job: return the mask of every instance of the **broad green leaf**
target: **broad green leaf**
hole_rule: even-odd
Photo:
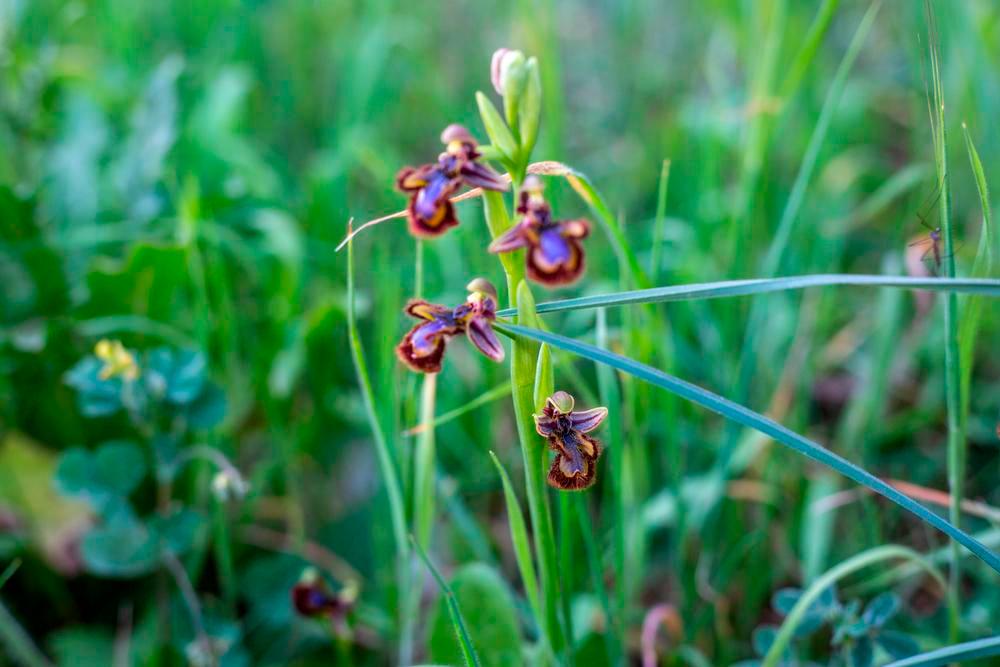
[[[96,575],[114,578],[128,578],[141,576],[153,571],[159,565],[159,552],[157,536],[147,526],[136,520],[121,520],[93,529],[84,536],[80,547],[82,559],[87,570]]]

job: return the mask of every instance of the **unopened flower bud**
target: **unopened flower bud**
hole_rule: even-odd
[[[491,80],[496,91],[503,97],[504,105],[504,111],[507,121],[511,128],[516,129],[519,122],[518,113],[520,102],[528,77],[528,72],[526,68],[526,58],[522,52],[505,48],[501,48],[494,53],[491,63]]]

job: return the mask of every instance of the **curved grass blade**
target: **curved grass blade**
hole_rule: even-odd
[[[933,667],[975,659],[1000,656],[1000,635],[993,637],[957,644],[889,663],[886,667]]]
[[[467,667],[479,667],[479,660],[468,633],[456,596],[415,538],[411,535],[409,541],[436,581],[445,597],[450,617],[460,644]]]
[[[532,339],[576,354],[592,361],[605,364],[673,393],[735,422],[759,431],[785,446],[832,469],[892,501],[960,543],[1000,574],[1000,557],[974,538],[875,476],[837,454],[758,413],[693,384],[626,357],[560,335],[521,326],[497,322],[494,328],[508,336]]]
[[[920,554],[908,548],[897,545],[885,545],[862,552],[836,565],[814,581],[805,591],[786,617],[780,628],[763,661],[763,667],[775,667],[780,661],[800,622],[805,616],[809,609],[822,593],[841,579],[861,569],[885,560],[901,558],[916,563],[933,577],[943,590],[948,587],[942,574]]]
[[[536,623],[541,627],[542,619],[542,612],[539,600],[537,577],[531,554],[531,549],[524,517],[515,491],[508,475],[494,452],[490,450],[489,454],[501,478],[508,515],[508,519],[515,556],[529,604],[535,616]]]
[[[1000,279],[931,278],[854,274],[808,274],[766,279],[750,279],[688,284],[626,291],[609,294],[587,296],[537,304],[536,309],[539,314],[563,311],[649,303],[732,297],[825,286],[859,286],[882,287],[973,294],[985,296],[1000,297]],[[516,309],[508,308],[498,311],[498,316],[507,317],[516,315]]]

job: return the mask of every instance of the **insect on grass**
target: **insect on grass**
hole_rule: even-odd
[[[917,216],[921,226],[929,231],[926,235],[908,244],[908,247],[925,247],[918,261],[925,262],[930,261],[931,267],[930,271],[934,276],[938,275],[943,261],[948,258],[942,254],[943,239],[941,227],[932,225],[928,220],[941,195],[940,188],[935,188],[935,192],[930,201],[923,206]]]

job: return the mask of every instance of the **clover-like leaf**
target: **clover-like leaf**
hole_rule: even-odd
[[[852,667],[871,667],[874,660],[874,647],[872,639],[866,635],[858,638],[851,648],[850,653],[851,663]]]
[[[880,628],[898,612],[901,604],[899,597],[895,593],[889,592],[884,592],[877,596],[869,602],[862,615],[862,619],[869,627],[876,628]]]

